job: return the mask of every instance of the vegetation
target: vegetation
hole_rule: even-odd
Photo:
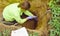
[[[51,0],[49,3],[49,5],[51,9],[52,14],[52,18],[49,23],[51,26],[50,32],[50,36],[60,36],[60,6],[59,2],[60,4],[59,0]]]
[[[0,31],[0,36],[10,36],[10,34],[11,30],[7,29],[3,30],[1,33]]]

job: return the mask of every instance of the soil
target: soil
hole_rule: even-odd
[[[35,14],[38,18],[37,19],[39,20],[37,22],[33,19],[32,20],[29,20],[26,22],[24,23],[24,25],[22,25],[22,26],[25,26],[29,32],[38,32],[39,33],[39,36],[48,36],[48,28],[49,26],[48,26],[48,22],[50,18],[50,14],[48,13],[48,14],[44,15],[44,17],[43,18],[41,18],[41,15],[43,15],[46,12],[47,9],[48,8],[47,3],[49,2],[49,0],[32,0],[32,1],[29,1],[31,5],[31,8],[30,9],[32,11],[32,13],[35,13]],[[6,25],[0,22],[0,31],[4,30],[4,29],[11,29],[11,30],[14,30],[18,28],[21,28],[21,25],[19,24],[15,26],[15,25]],[[7,0],[5,1],[0,0],[0,3],[2,3],[0,4],[0,20],[2,20],[2,12],[5,6],[6,6],[11,3],[12,0],[9,1],[7,2]],[[13,3],[17,1],[14,1]],[[25,16],[25,15],[24,15]],[[40,18],[41,18],[41,19]]]

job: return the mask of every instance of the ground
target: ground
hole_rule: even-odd
[[[42,17],[40,17],[44,14],[45,14],[46,11],[48,7],[47,3],[48,5],[49,0],[29,0],[29,1],[31,5],[31,6],[30,10],[37,15],[38,19],[38,21],[36,29],[31,30],[33,29],[28,29],[28,31],[32,32],[32,31],[36,32],[35,31],[39,33],[39,34],[43,34],[40,36],[48,36],[48,23],[47,25],[49,18],[50,20],[50,14],[49,13],[45,15]],[[7,1],[3,0],[0,0],[0,20],[2,17],[2,12],[5,6],[7,6],[9,4],[16,2],[23,2],[23,0],[18,1],[16,0],[5,0]],[[0,24],[0,31],[6,29],[16,29],[20,27],[20,25],[16,26],[12,25],[11,26],[5,25],[1,23]],[[24,24],[30,24],[28,23],[33,24],[34,24],[34,21],[29,22],[31,21],[29,21]],[[30,27],[31,27],[31,26],[30,25]],[[1,28],[2,28],[2,29],[1,30]]]

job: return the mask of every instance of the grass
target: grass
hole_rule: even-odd
[[[11,30],[6,29],[4,30],[1,32],[0,31],[0,36],[10,36]]]
[[[50,31],[50,35],[48,36],[60,36],[60,8],[57,3],[59,0],[51,0],[49,4],[50,8],[51,8],[52,18],[49,23],[50,23],[51,28]],[[60,4],[59,3],[59,5],[60,5]]]

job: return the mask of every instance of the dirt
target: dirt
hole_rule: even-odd
[[[38,32],[40,36],[40,34],[43,34],[41,36],[48,36],[48,24],[47,24],[50,18],[50,14],[49,13],[43,16],[43,18],[41,18],[41,15],[43,15],[46,12],[47,8],[48,8],[47,3],[49,2],[49,0],[32,0],[32,1],[30,1],[30,4],[31,4],[31,8],[30,8],[30,11],[32,11],[32,13],[35,13],[35,14],[38,17],[38,21],[36,25],[34,20],[28,20],[27,22],[25,22],[23,26],[26,26],[28,31],[30,31],[30,32]],[[4,25],[4,24],[0,23],[0,31],[4,30],[4,29],[12,29],[13,30],[13,29],[16,29],[21,27],[21,25],[17,25],[17,26],[11,25],[10,27],[9,25]],[[3,11],[3,8],[9,4],[10,4],[12,0],[11,0],[10,1],[8,0],[8,3],[7,0],[5,1],[0,0],[0,2],[1,4],[0,4],[0,19],[2,19],[2,11]],[[13,3],[16,2],[15,0]],[[23,0],[20,0],[23,1]],[[32,27],[34,27],[32,28]],[[1,28],[3,28],[1,29]],[[33,28],[35,28],[33,29]],[[18,1],[17,1],[18,2]],[[29,28],[29,29],[28,29]]]

